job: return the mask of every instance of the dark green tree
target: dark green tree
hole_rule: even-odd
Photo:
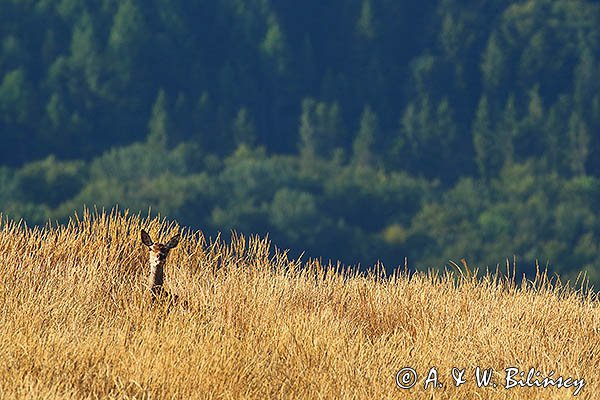
[[[464,163],[464,158],[467,153],[465,147],[459,147],[456,124],[453,111],[447,98],[443,98],[437,105],[432,105],[430,98],[424,97],[415,102],[409,103],[404,111],[400,124],[400,135],[395,144],[393,152],[404,168],[431,178],[442,175],[450,181],[456,178],[456,171],[452,171],[444,166]]]
[[[586,171],[586,162],[589,154],[590,136],[586,125],[579,113],[573,112],[569,120],[569,129],[568,133],[569,143],[569,159],[572,173],[576,175],[585,175]]]
[[[331,104],[309,98],[305,98],[302,103],[302,113],[300,119],[300,128],[299,130],[300,142],[299,148],[302,155],[309,158],[315,156],[326,157],[330,156],[335,147],[340,144],[340,138],[343,132],[343,126],[339,104],[335,102]]]
[[[246,107],[242,107],[239,111],[235,119],[234,119],[232,128],[234,140],[238,146],[239,145],[243,144],[251,146],[255,144],[256,140],[256,130],[255,125]]]
[[[356,23],[356,31],[359,36],[367,41],[372,41],[376,36],[376,25],[372,7],[371,0],[363,0],[362,3],[360,14]]]
[[[148,37],[148,31],[144,17],[136,0],[125,0],[120,2],[117,10],[114,16],[108,39],[108,47],[111,63],[116,68],[117,78],[122,85],[126,84],[132,79],[134,71],[139,55],[143,52],[144,46]]]
[[[299,136],[300,138],[299,149],[301,157],[306,160],[313,160],[317,155],[319,151],[318,147],[317,128],[313,110],[316,103],[314,99],[307,98],[302,101],[302,113],[300,119]]]
[[[86,179],[86,169],[84,163],[80,161],[58,161],[54,156],[50,156],[42,160],[26,164],[15,173],[16,190],[19,200],[29,203],[36,204],[43,204],[50,207],[54,207],[76,195],[82,188]]]
[[[148,143],[153,146],[156,146],[160,148],[167,148],[169,132],[171,127],[171,123],[167,107],[166,93],[161,89],[158,94],[154,103],[148,125]]]
[[[261,48],[272,66],[274,71],[280,74],[285,72],[287,68],[288,58],[288,50],[283,31],[275,15],[270,15],[268,19],[268,27],[264,38],[261,44]]]
[[[71,67],[83,76],[88,89],[95,92],[100,91],[99,80],[102,68],[102,63],[96,47],[96,41],[92,19],[89,14],[84,13],[75,26],[71,37],[70,52],[71,52],[69,60]]]
[[[489,105],[487,97],[483,96],[480,100],[473,124],[472,131],[473,141],[478,169],[481,177],[488,179],[496,175],[499,171],[502,165],[501,155],[497,136],[492,127]]]
[[[522,121],[522,129],[520,129],[517,136],[514,141],[515,153],[524,159],[528,158],[535,154],[538,154],[543,146],[543,136],[544,120],[546,116],[546,112],[542,98],[540,94],[540,85],[536,85],[527,92],[527,111]]]
[[[373,146],[377,136],[378,126],[378,119],[376,114],[372,110],[370,106],[366,105],[363,110],[360,122],[360,127],[353,143],[353,162],[355,165],[364,167],[373,165],[374,155]]]
[[[589,100],[592,99],[594,94],[600,86],[597,81],[597,80],[600,75],[592,51],[586,46],[581,51],[579,55],[579,62],[574,71],[574,101],[578,112],[584,112]]]
[[[511,163],[514,159],[514,149],[513,140],[518,135],[519,129],[519,123],[514,95],[511,95],[506,102],[497,130],[497,134],[499,137],[499,149],[502,155],[503,163]]]
[[[494,91],[498,89],[505,78],[506,73],[505,58],[503,51],[498,42],[497,35],[492,34],[489,39],[485,50],[482,57],[481,66],[483,84],[488,91]]]
[[[31,86],[27,80],[24,69],[21,68],[11,71],[5,74],[0,84],[0,120],[9,127],[15,128],[28,122],[32,110],[33,102]]]

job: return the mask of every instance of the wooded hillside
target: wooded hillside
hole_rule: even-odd
[[[590,0],[463,1],[315,0],[224,0],[202,1],[166,0],[9,0],[0,3],[0,212],[11,218],[24,218],[32,224],[66,219],[84,205],[158,212],[210,234],[233,229],[247,233],[268,233],[278,245],[306,255],[369,265],[380,259],[391,267],[409,260],[410,266],[441,266],[449,259],[467,258],[471,264],[495,266],[516,255],[520,267],[532,268],[536,260],[564,274],[585,268],[600,282],[600,218],[600,4]]]

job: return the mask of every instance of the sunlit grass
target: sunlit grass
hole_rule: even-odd
[[[321,267],[317,262],[302,263],[288,259],[265,239],[234,236],[231,243],[208,241],[199,233],[184,231],[180,245],[170,253],[166,268],[166,286],[187,301],[187,308],[152,305],[146,292],[147,255],[139,237],[142,226],[161,241],[181,228],[160,219],[147,219],[115,212],[109,215],[88,213],[66,226],[33,229],[5,220],[0,232],[0,398],[213,398],[236,399],[246,398],[467,399],[526,399],[571,398],[575,388],[504,388],[504,368],[517,367],[527,372],[532,366],[543,373],[586,380],[578,398],[595,398],[600,391],[600,308],[594,292],[551,283],[542,273],[534,281],[519,282],[498,274],[475,278],[471,274],[401,273],[385,276],[381,273],[361,274],[349,269]],[[396,372],[410,366],[420,374],[417,386],[405,391],[396,386]],[[497,387],[476,388],[473,372],[475,367],[494,368]],[[424,390],[424,379],[434,366],[444,387]],[[454,388],[451,368],[466,368],[466,383]]]

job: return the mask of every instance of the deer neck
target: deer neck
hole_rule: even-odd
[[[164,270],[165,260],[159,260],[159,258],[153,254],[151,254],[150,259],[150,274],[148,284],[150,289],[154,294],[162,289],[164,281]]]

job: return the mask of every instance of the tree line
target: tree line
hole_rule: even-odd
[[[382,0],[322,1],[215,0],[211,2],[115,0],[7,1],[0,3],[0,130],[3,141],[0,172],[0,210],[6,215],[39,224],[49,219],[64,220],[83,204],[147,210],[149,206],[188,225],[213,231],[234,229],[249,233],[269,233],[281,246],[313,256],[370,264],[380,259],[389,265],[402,264],[405,256],[424,268],[462,257],[492,267],[515,254],[528,267],[537,259],[559,271],[598,270],[598,181],[600,169],[600,86],[599,47],[600,6],[595,1],[555,0],[386,1]]]

